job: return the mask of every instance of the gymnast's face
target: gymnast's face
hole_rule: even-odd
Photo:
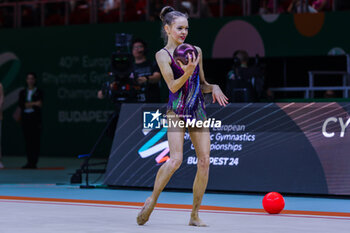
[[[188,22],[187,18],[183,17],[176,17],[170,27],[167,25],[166,31],[170,40],[170,37],[175,43],[180,44],[184,43],[185,40],[188,34],[188,28],[189,30]]]

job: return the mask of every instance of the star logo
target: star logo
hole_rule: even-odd
[[[156,109],[158,110],[154,113],[151,113],[152,117],[153,117],[151,121],[152,122],[157,119],[158,121],[158,118],[163,114],[159,113],[159,109]]]
[[[143,128],[146,129],[160,129],[161,127],[161,120],[162,112],[161,114],[158,108],[157,111],[147,111],[143,112]]]

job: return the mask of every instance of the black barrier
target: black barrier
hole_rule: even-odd
[[[250,104],[231,104],[223,108],[217,105],[209,104],[206,109],[209,117],[221,121],[221,127],[211,128],[211,135],[210,175],[207,190],[264,192],[275,191],[288,193],[350,195],[350,157],[348,153],[350,149],[350,135],[346,132],[346,128],[350,123],[349,116],[350,104],[344,103],[280,103]],[[166,105],[154,104],[124,104],[120,115],[105,177],[105,184],[112,186],[145,187],[152,187],[157,171],[162,163],[170,157],[166,134],[168,128],[150,129],[144,129],[144,117],[157,111],[164,114],[166,110]],[[188,133],[185,133],[183,163],[168,183],[167,188],[191,189],[196,171],[196,155]]]

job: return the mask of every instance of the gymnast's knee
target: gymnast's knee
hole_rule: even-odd
[[[198,162],[197,165],[198,169],[204,170],[208,170],[209,168],[210,162],[210,158],[209,156],[205,156],[202,158],[198,158]]]
[[[180,167],[182,163],[182,159],[173,159],[171,158],[166,162],[169,163],[169,168],[170,166],[171,170],[175,171]]]

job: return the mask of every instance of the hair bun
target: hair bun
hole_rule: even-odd
[[[162,21],[163,21],[166,14],[170,12],[175,11],[175,10],[174,8],[170,6],[165,6],[167,7],[163,7],[159,16]]]

